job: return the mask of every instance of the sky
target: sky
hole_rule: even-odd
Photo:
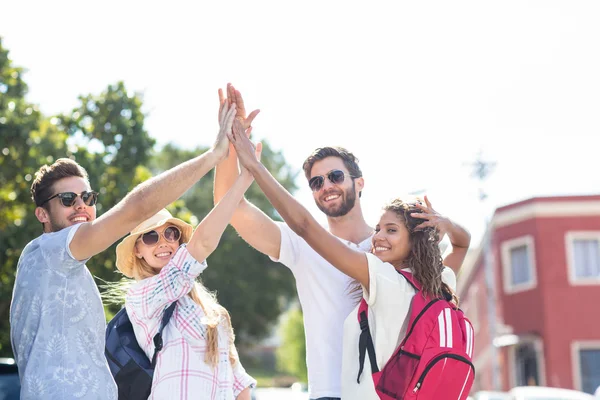
[[[143,93],[147,131],[162,145],[171,142],[188,147],[211,145],[217,132],[218,88],[231,81],[243,93],[248,109],[262,109],[254,124],[253,137],[281,150],[289,164],[300,172],[303,160],[317,147],[339,144],[357,155],[366,181],[361,204],[368,223],[375,224],[385,200],[415,192],[427,193],[435,209],[467,227],[473,235],[473,247],[478,245],[488,218],[496,207],[535,196],[600,193],[600,23],[600,1],[444,1],[412,2],[390,1],[253,1],[189,2],[113,1],[0,1],[0,33],[14,63],[27,69],[28,99],[48,115],[66,112],[77,105],[77,95],[100,92],[121,79],[130,90]],[[479,202],[479,183],[471,177],[472,163],[480,156],[496,164],[485,184],[486,203]],[[303,175],[299,172],[297,197],[323,223],[324,217],[315,206]]]

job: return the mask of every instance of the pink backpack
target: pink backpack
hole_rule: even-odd
[[[434,298],[424,297],[420,292],[421,286],[410,273],[403,271],[398,271],[417,291],[412,302],[407,334],[380,372],[377,366],[374,347],[368,324],[368,305],[363,298],[357,312],[361,330],[359,341],[359,360],[360,366],[357,380],[359,383],[365,360],[365,353],[368,352],[374,384],[379,398],[383,400],[403,400],[414,399],[427,400],[466,399],[473,383],[475,370],[472,363],[473,347],[473,327],[461,310],[457,308],[446,298]]]

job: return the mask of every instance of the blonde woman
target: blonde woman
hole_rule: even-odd
[[[137,340],[150,360],[154,354],[153,336],[157,334],[164,310],[173,303],[177,303],[172,316],[162,333],[164,346],[158,354],[152,384],[150,399],[250,400],[250,388],[256,385],[256,381],[246,373],[237,356],[233,331],[227,310],[219,305],[215,297],[196,279],[207,266],[206,259],[215,249],[238,203],[253,180],[252,175],[243,168],[241,174],[226,195],[201,222],[196,229],[164,210],[140,224],[117,247],[117,267],[126,276],[136,281],[126,294],[125,306]]]

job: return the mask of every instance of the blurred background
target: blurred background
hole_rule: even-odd
[[[465,225],[472,233],[472,249],[458,279],[462,305],[476,327],[476,391],[504,391],[526,385],[562,387],[592,393],[600,384],[600,324],[596,305],[600,300],[600,123],[600,24],[600,3],[595,1],[413,2],[372,1],[284,2],[269,1],[189,2],[105,1],[101,3],[35,0],[27,2],[0,1],[0,357],[11,358],[8,315],[17,260],[24,245],[41,233],[28,190],[38,167],[61,157],[73,157],[89,171],[92,188],[101,192],[99,214],[111,207],[139,182],[208,149],[217,131],[218,88],[231,81],[243,93],[247,109],[262,109],[254,124],[253,136],[264,143],[263,160],[276,177],[323,222],[301,170],[302,162],[317,146],[345,146],[359,158],[366,184],[361,201],[368,222],[374,224],[383,203],[394,196],[427,194],[438,211]],[[263,387],[288,387],[287,396],[304,396],[306,376],[302,318],[291,273],[248,246],[229,228],[202,278],[232,315],[244,364]],[[212,208],[212,176],[207,176],[169,209],[180,217],[195,224]],[[87,263],[99,285],[116,279],[113,247]],[[247,196],[273,218],[279,217],[254,184]],[[283,396],[267,390],[256,394],[261,398]],[[119,309],[107,307],[107,319]]]

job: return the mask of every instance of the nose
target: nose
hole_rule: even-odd
[[[325,191],[331,187],[335,186],[330,180],[328,177],[325,177],[323,185],[324,186],[320,189]]]
[[[86,205],[81,196],[77,196],[75,200],[75,202],[74,206],[76,210],[84,210],[87,205]]]
[[[373,245],[375,245],[379,239],[381,239],[383,236],[382,230],[379,230],[378,232],[377,230],[373,236]]]

